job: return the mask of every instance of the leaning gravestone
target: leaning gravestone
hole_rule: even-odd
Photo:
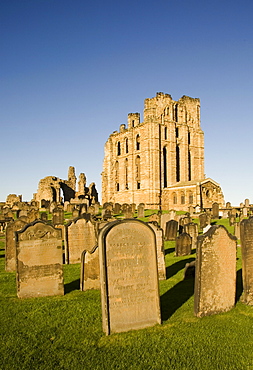
[[[192,239],[190,235],[184,232],[183,232],[176,238],[175,251],[175,256],[183,256],[190,255],[191,253],[192,243]]]
[[[155,234],[151,228],[142,221],[132,219],[130,220],[114,221],[105,226],[99,233],[100,267],[102,308],[103,330],[108,334],[149,327],[161,322],[160,311],[160,302],[158,284],[158,278]]]
[[[69,222],[65,227],[65,243],[66,263],[70,264],[79,263],[81,262],[81,255],[84,250],[91,251],[97,243],[97,239],[94,224],[89,220],[89,216],[87,215],[84,217],[80,217],[76,219]]]
[[[242,301],[249,305],[253,305],[253,217],[251,217],[242,221],[240,227],[241,246],[242,256],[242,266],[243,288]]]
[[[50,225],[37,220],[27,225],[20,231],[16,232],[17,250],[17,294],[19,298],[38,297],[58,295],[63,295],[64,292],[62,261],[62,242],[61,231],[56,229]]]
[[[192,249],[195,249],[197,245],[198,229],[198,225],[195,223],[192,222],[185,225],[184,226],[184,232],[190,235],[192,239]]]
[[[158,272],[159,280],[166,280],[166,269],[165,260],[164,241],[163,230],[159,227],[152,223],[149,223],[149,226],[154,230],[156,237],[157,260],[158,266]]]
[[[221,225],[218,226],[214,225],[206,233],[198,237],[198,244],[196,258],[195,287],[194,294],[194,311],[196,316],[200,317],[228,311],[235,305],[236,279],[236,237],[227,232],[225,227]]]
[[[5,270],[8,272],[12,272],[16,271],[16,247],[15,232],[21,230],[28,223],[26,222],[18,219],[9,223],[8,224],[6,228],[6,232],[5,239],[6,239],[5,246]]]
[[[178,226],[178,222],[175,220],[171,220],[167,222],[166,221],[165,236],[165,240],[169,241],[173,241],[175,240],[177,236]]]
[[[92,289],[100,289],[100,282],[99,261],[99,253],[97,245],[91,252],[85,250],[82,252],[81,259],[81,264],[80,285],[80,291],[84,291]]]

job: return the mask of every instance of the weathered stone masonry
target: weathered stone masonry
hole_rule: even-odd
[[[102,176],[102,202],[127,203],[145,203],[147,208],[155,208],[185,210],[190,205],[194,206],[199,205],[204,208],[210,207],[214,201],[223,206],[224,202],[220,185],[210,178],[206,179],[204,173],[204,134],[200,126],[200,100],[184,96],[177,101],[173,100],[169,94],[157,93],[156,97],[145,100],[143,123],[140,123],[140,113],[128,113],[128,125],[121,124],[119,132],[115,131],[111,134],[105,145],[105,152]]]

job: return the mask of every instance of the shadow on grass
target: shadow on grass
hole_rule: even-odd
[[[194,280],[193,278],[191,279],[183,280],[177,284],[172,288],[161,296],[161,315],[162,321],[165,321],[169,319],[174,313],[178,309],[193,295],[194,291]]]
[[[241,269],[237,271],[236,282],[236,302],[238,302],[243,291],[242,274],[242,269]]]
[[[76,279],[78,280],[75,280],[70,283],[64,284],[64,294],[70,293],[71,291],[76,290],[80,290],[80,279]]]
[[[172,277],[173,275],[177,274],[180,270],[184,269],[186,263],[189,263],[195,260],[195,258],[189,258],[177,262],[170,266],[167,266],[166,269],[166,279],[168,279]]]
[[[175,252],[175,248],[167,248],[169,249],[165,249],[165,255],[172,253],[174,250]]]

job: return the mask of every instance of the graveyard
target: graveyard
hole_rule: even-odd
[[[253,334],[251,328],[253,309],[251,305],[251,274],[250,258],[251,209],[248,203],[248,214],[228,208],[220,217],[215,206],[203,213],[163,212],[136,207],[113,207],[109,203],[95,215],[85,214],[77,216],[75,210],[38,212],[40,219],[25,221],[14,216],[14,221],[8,221],[1,231],[0,246],[1,368],[6,369],[204,369],[253,369],[253,357],[252,350]],[[10,231],[16,233],[16,256],[6,244],[11,245],[6,236]],[[95,267],[99,264],[94,247],[96,239],[104,257],[100,259],[102,278]],[[191,266],[197,257],[195,280],[191,269],[185,270],[186,265]],[[84,256],[80,257],[83,248],[77,249],[85,237],[87,241]],[[123,289],[122,297],[129,297],[126,306],[119,298],[118,288]],[[25,248],[42,248],[42,256],[33,249],[32,258]],[[237,231],[240,221],[243,232],[240,238]],[[212,304],[209,288],[217,299]],[[60,231],[65,229],[65,239],[60,238]],[[135,305],[142,316],[135,317]],[[47,256],[48,246],[55,252]],[[133,272],[127,277],[129,263]],[[151,243],[157,246],[157,256]],[[201,289],[206,283],[206,288],[203,295]],[[96,223],[101,225],[100,229],[95,228]],[[13,264],[13,258],[17,260],[17,265]],[[47,221],[40,221],[46,215]],[[136,254],[138,263],[134,265]],[[242,241],[247,248],[241,246]],[[157,270],[153,267],[157,262]],[[92,265],[93,269],[86,268]]]

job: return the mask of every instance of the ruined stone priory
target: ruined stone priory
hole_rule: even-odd
[[[114,131],[109,137],[105,145],[105,151],[102,176],[102,202],[122,203],[145,203],[146,207],[152,209],[167,209],[184,210],[191,206],[199,206],[203,208],[211,208],[214,202],[224,207],[224,199],[220,185],[210,178],[206,178],[204,172],[204,134],[200,126],[200,99],[183,96],[177,101],[173,101],[171,95],[159,92],[154,98],[145,99],[144,106],[143,122],[140,122],[140,113],[128,113],[128,125],[121,124],[119,131]]]

